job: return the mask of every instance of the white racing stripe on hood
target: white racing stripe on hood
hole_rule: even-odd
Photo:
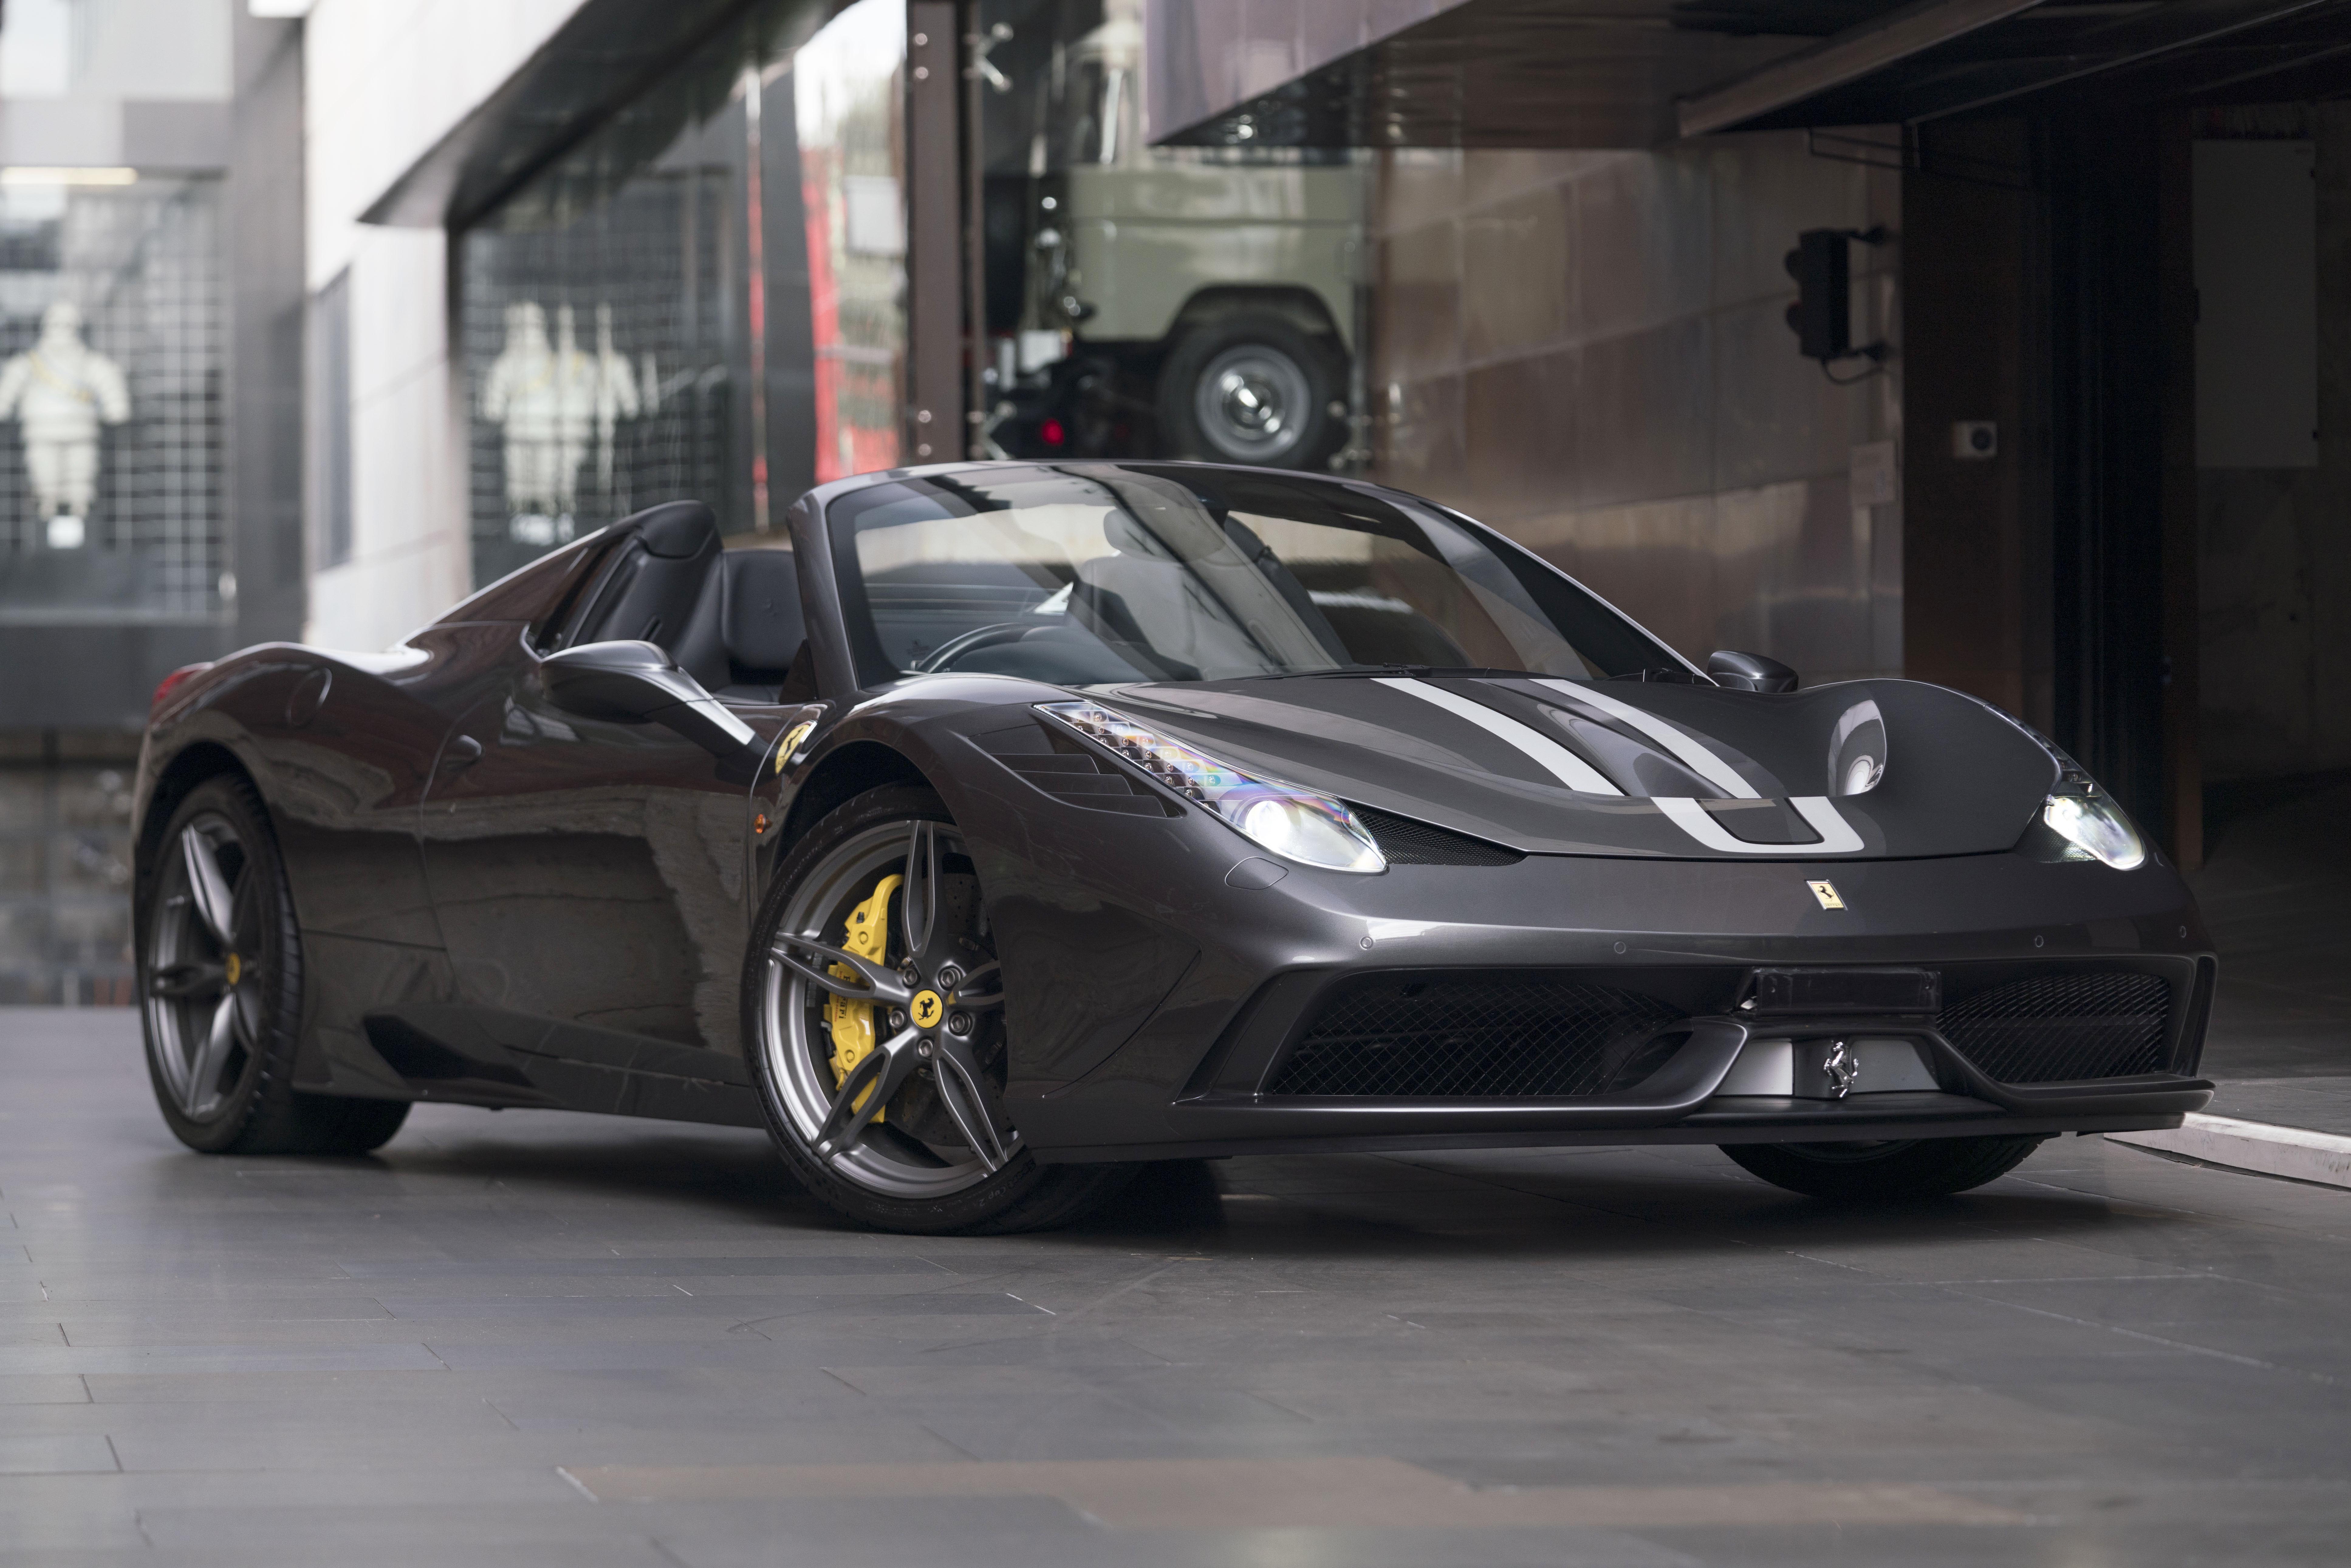
[[[1480,727],[1531,758],[1574,791],[1621,798],[1624,792],[1581,758],[1529,726],[1466,697],[1410,677],[1375,677],[1376,683],[1417,697]]]
[[[1801,852],[1805,854],[1842,854],[1860,852],[1866,846],[1826,797],[1791,797],[1789,803],[1821,837],[1817,843],[1755,843],[1735,838],[1693,798],[1653,797],[1654,804],[1670,820],[1703,846],[1722,852],[1786,856]]]
[[[1539,679],[1535,684],[1552,689],[1643,732],[1698,775],[1722,790],[1725,799],[1762,799],[1727,761],[1689,735],[1656,716],[1587,687],[1555,679]]]

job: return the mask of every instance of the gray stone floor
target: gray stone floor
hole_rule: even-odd
[[[1758,1186],[1710,1149],[1239,1161],[1164,1168],[1114,1217],[1055,1237],[918,1241],[840,1228],[793,1189],[755,1134],[544,1113],[423,1108],[379,1159],[351,1163],[207,1159],[180,1151],[152,1110],[129,1013],[0,1012],[0,1563],[30,1563],[739,1565],[1255,1565],[2340,1563],[2351,1532],[2351,1194],[2176,1164],[2090,1139],[2058,1142],[1981,1195],[1891,1212],[1834,1211]]]

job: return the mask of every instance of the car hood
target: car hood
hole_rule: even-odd
[[[1730,859],[1904,858],[1995,852],[2015,846],[2059,774],[2051,754],[2022,727],[1980,702],[1946,688],[1899,680],[1859,680],[1792,694],[1758,694],[1693,685],[1520,677],[1361,677],[1349,674],[1126,685],[1090,694],[1106,705],[1244,769],[1532,852]]]

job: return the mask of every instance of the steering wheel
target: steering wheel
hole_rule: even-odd
[[[937,673],[949,669],[957,660],[977,650],[1019,640],[1032,631],[1042,629],[1033,622],[1007,622],[979,626],[956,636],[915,663],[913,667],[914,673]]]

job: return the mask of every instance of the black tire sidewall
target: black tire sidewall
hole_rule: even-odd
[[[797,884],[844,841],[874,827],[920,819],[952,824],[953,819],[934,791],[918,787],[893,784],[854,797],[825,816],[788,852],[758,909],[744,966],[741,1001],[746,1064],[771,1135],[792,1174],[820,1202],[846,1218],[872,1228],[918,1234],[979,1233],[1043,1228],[1075,1218],[1126,1176],[1127,1166],[1046,1166],[1023,1149],[1002,1169],[965,1190],[937,1198],[904,1199],[874,1193],[839,1176],[808,1146],[786,1109],[769,1071],[762,1031],[768,955]]]
[[[1811,1197],[1850,1202],[1889,1202],[1949,1196],[1984,1185],[2017,1166],[2045,1141],[2042,1135],[1992,1135],[1924,1139],[1896,1144],[1876,1157],[1824,1158],[1807,1153],[1802,1145],[1722,1145],[1722,1152],[1748,1172],[1771,1184]]]
[[[1305,431],[1298,445],[1272,466],[1319,471],[1343,444],[1344,423],[1330,414],[1330,402],[1345,399],[1344,357],[1322,335],[1307,333],[1280,313],[1264,309],[1241,309],[1219,315],[1184,331],[1164,362],[1155,393],[1162,437],[1180,455],[1213,462],[1249,464],[1263,460],[1221,450],[1211,443],[1194,416],[1194,394],[1201,374],[1217,356],[1236,347],[1260,343],[1290,358],[1307,377],[1310,392]]]
[[[156,862],[141,877],[134,904],[134,934],[144,1056],[160,1112],[175,1136],[191,1148],[208,1153],[239,1152],[254,1137],[270,1109],[290,1106],[303,998],[302,950],[284,865],[265,810],[249,782],[232,775],[221,775],[199,784],[179,803],[165,824]],[[263,975],[260,1023],[244,1071],[221,1116],[207,1122],[192,1121],[176,1104],[158,1065],[152,1019],[145,1002],[151,978],[152,929],[164,856],[176,852],[181,835],[192,820],[206,813],[224,817],[233,825],[248,859],[247,876],[260,876],[259,892],[267,904],[258,923],[261,951],[256,957]]]

